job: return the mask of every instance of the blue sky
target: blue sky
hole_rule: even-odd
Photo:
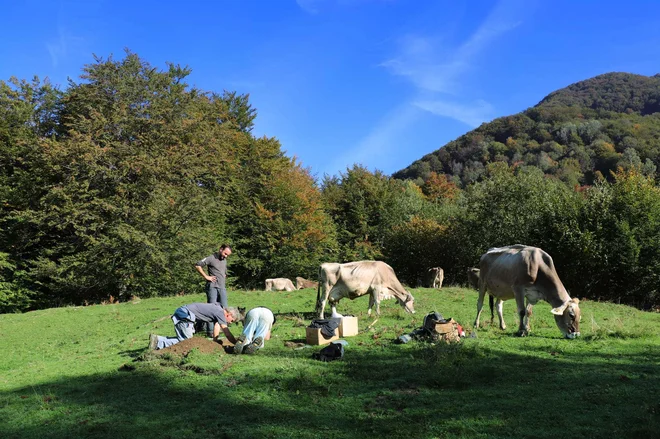
[[[193,68],[189,83],[207,91],[235,90],[249,95],[258,112],[254,134],[279,138],[287,155],[294,156],[318,178],[342,172],[356,163],[391,174],[481,124],[501,116],[516,113],[536,104],[551,91],[602,73],[620,71],[652,75],[660,72],[660,2],[502,0],[498,1],[380,0],[229,0],[176,2],[165,0],[87,0],[65,1],[16,0],[4,3],[0,40],[0,79],[46,77],[65,88],[68,76],[77,80],[83,65],[93,62],[93,55],[122,57],[126,47],[160,69],[169,61]]]

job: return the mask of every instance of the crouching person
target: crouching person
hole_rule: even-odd
[[[265,307],[258,307],[250,310],[246,315],[244,321],[244,328],[242,333],[238,338],[234,346],[234,354],[253,354],[264,346],[264,341],[270,339],[272,326],[275,322],[275,318],[271,310]]]
[[[163,349],[193,337],[196,321],[213,324],[213,337],[216,341],[221,330],[231,343],[237,343],[236,339],[232,334],[228,327],[229,323],[241,321],[242,317],[240,313],[236,308],[230,307],[224,309],[218,301],[214,303],[194,303],[182,306],[176,309],[172,317],[176,334],[176,337],[167,337],[150,334],[149,349]]]

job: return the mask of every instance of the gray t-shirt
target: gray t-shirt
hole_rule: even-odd
[[[210,276],[216,276],[216,282],[211,282],[211,287],[221,288],[225,288],[225,284],[227,273],[227,262],[226,258],[220,259],[221,257],[217,252],[199,261],[195,264],[196,266],[207,267],[209,277]]]
[[[217,322],[223,325],[227,325],[224,310],[218,301],[214,303],[194,303],[187,305],[185,305],[188,310],[195,314],[197,321],[208,322]]]

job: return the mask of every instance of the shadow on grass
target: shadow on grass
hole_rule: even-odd
[[[596,356],[541,356],[504,354],[479,342],[459,345],[387,344],[365,348],[349,346],[342,361],[324,363],[310,359],[313,349],[298,353],[263,350],[255,357],[239,359],[261,368],[229,370],[220,375],[200,376],[193,371],[174,368],[156,362],[133,362],[137,366],[129,371],[61,380],[6,393],[0,397],[3,420],[0,435],[4,438],[162,438],[173,437],[220,438],[285,437],[306,438],[401,437],[420,438],[443,437],[533,437],[537,438],[604,437],[653,437],[660,427],[659,377],[648,364],[658,365],[660,353],[652,350],[630,355],[609,366]]]

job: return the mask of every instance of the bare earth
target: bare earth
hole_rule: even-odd
[[[228,340],[223,340],[223,343],[228,345],[226,347],[219,343],[202,337],[193,337],[166,348],[164,349],[153,351],[156,355],[173,354],[185,356],[194,349],[198,349],[199,353],[211,354],[216,353],[221,354],[225,354],[225,349],[230,348]]]

